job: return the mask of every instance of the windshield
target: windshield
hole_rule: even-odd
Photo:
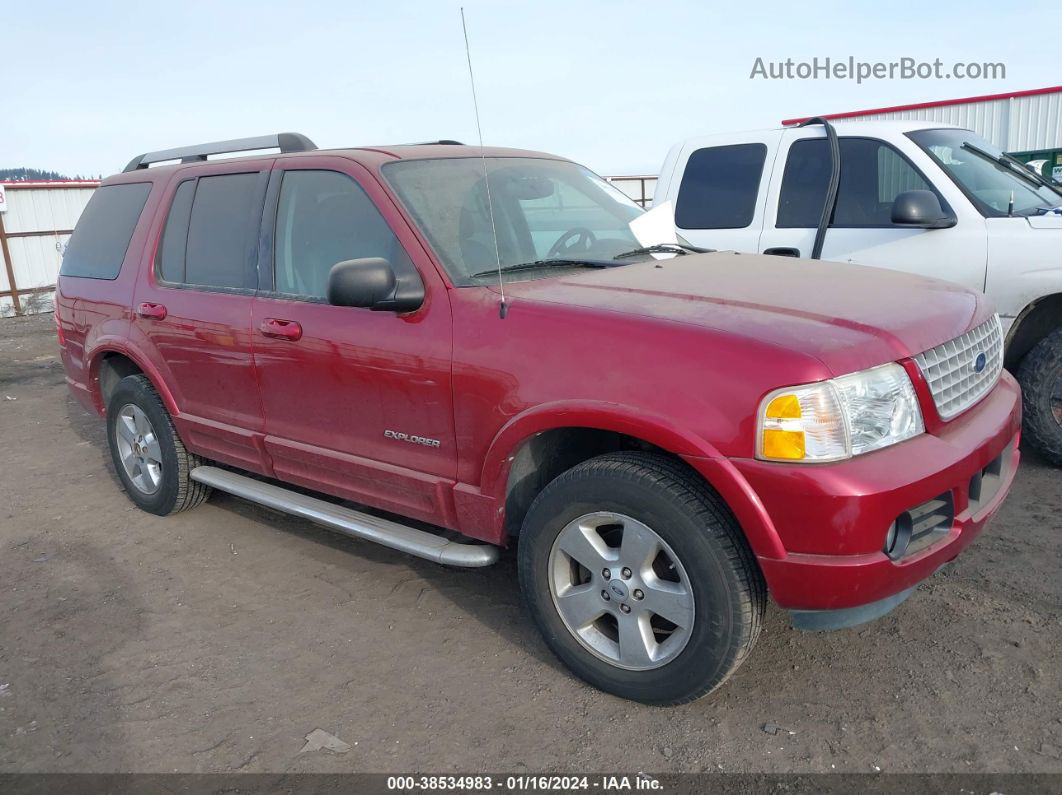
[[[456,284],[476,284],[487,278],[474,275],[497,268],[499,256],[502,268],[549,259],[583,259],[605,262],[640,245],[627,224],[645,212],[624,194],[588,170],[571,162],[532,158],[489,158],[485,160],[497,239],[497,252],[484,180],[484,159],[470,157],[399,161],[384,166],[383,173],[429,241]],[[631,261],[621,258],[616,264]]]
[[[935,129],[910,132],[908,136],[927,152],[974,202],[985,216],[1007,216],[1013,195],[1013,214],[1018,215],[1032,215],[1062,205],[1062,195],[1047,186],[1035,184],[1035,178],[1021,176],[1016,170],[1023,167],[1016,163],[1008,165],[998,161],[1003,152],[967,129]]]

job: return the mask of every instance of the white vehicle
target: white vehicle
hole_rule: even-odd
[[[984,291],[997,306],[1006,338],[1005,366],[1017,375],[1024,391],[1024,437],[1048,459],[1062,466],[1062,213],[1062,192],[970,131],[947,125],[911,121],[843,122],[834,127],[818,118],[799,127],[699,137],[674,145],[662,166],[653,206],[672,202],[678,235],[696,246],[797,257],[813,257],[895,269],[944,279]]]

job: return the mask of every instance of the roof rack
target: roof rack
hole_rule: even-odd
[[[425,145],[449,145],[464,146],[463,142],[450,139],[440,139],[440,140],[420,142],[416,142],[404,145],[414,146]]]
[[[147,153],[135,157],[125,168],[123,173],[146,168],[151,164],[166,161],[179,160],[183,163],[205,162],[210,155],[279,148],[281,153],[299,152],[316,150],[317,146],[307,137],[298,133],[281,133],[270,135],[207,143]]]

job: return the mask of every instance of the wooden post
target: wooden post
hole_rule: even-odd
[[[8,242],[8,236],[5,229],[4,222],[4,215],[0,212],[0,246],[5,262],[6,272],[9,282],[9,290],[6,292],[11,295],[16,316],[21,315],[22,311],[18,290],[15,281],[15,277],[12,259]]]

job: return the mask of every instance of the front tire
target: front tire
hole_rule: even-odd
[[[1017,373],[1023,396],[1024,437],[1042,456],[1055,465],[1062,466],[1062,327],[1055,330],[1039,342],[1023,359]]]
[[[549,648],[577,675],[594,686],[621,697],[650,704],[673,705],[695,700],[720,686],[746,658],[758,637],[766,602],[766,586],[741,531],[720,500],[698,476],[678,462],[657,454],[626,452],[601,456],[574,467],[550,483],[534,501],[525,519],[519,540],[518,560],[521,585],[531,613]]]
[[[107,416],[107,434],[113,463],[128,496],[137,506],[148,512],[164,516],[197,506],[209,496],[211,488],[191,479],[190,472],[201,463],[199,457],[187,452],[174,427],[171,419],[156,391],[146,376],[138,374],[123,378],[115,388],[108,403]]]

